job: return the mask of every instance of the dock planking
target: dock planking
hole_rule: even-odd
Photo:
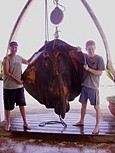
[[[80,114],[81,113],[72,112],[68,112],[63,120],[64,124],[60,123],[60,119],[58,115],[51,111],[51,112],[46,113],[46,112],[39,114],[41,113],[35,114],[27,114],[27,120],[31,128],[31,130],[26,130],[23,128],[23,124],[21,116],[16,116],[11,118],[11,132],[16,133],[18,132],[19,133],[23,135],[23,136],[27,134],[27,133],[34,137],[38,135],[40,138],[51,139],[49,138],[53,139],[52,137],[56,137],[54,139],[59,139],[71,141],[76,141],[76,138],[78,141],[78,137],[85,139],[89,140],[86,138],[91,137],[98,136],[98,140],[103,142],[106,141],[114,141],[115,139],[115,118],[107,114],[103,115],[102,115],[100,123],[100,130],[98,135],[92,135],[92,132],[94,128],[95,124],[95,114],[91,112],[91,113],[86,114],[84,126],[73,126],[78,120],[79,122]],[[103,140],[99,138],[103,136]]]

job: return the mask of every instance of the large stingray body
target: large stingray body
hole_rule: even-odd
[[[83,69],[84,57],[82,52],[77,50],[77,47],[74,47],[61,40],[57,39],[49,42],[44,45],[39,51],[34,54],[32,61],[22,75],[24,83],[24,86],[28,93],[33,97],[40,103],[45,105],[48,108],[54,108],[56,114],[60,115],[63,119],[65,117],[65,113],[69,111],[70,107],[69,106],[69,102],[74,100],[80,93],[81,91],[81,87],[83,79],[83,74],[84,70]],[[76,60],[72,60],[71,55],[73,52],[76,56]]]

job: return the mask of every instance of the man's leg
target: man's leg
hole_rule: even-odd
[[[81,114],[80,121],[77,123],[72,126],[83,126],[84,125],[84,121],[86,113],[86,110],[87,104],[82,104],[81,110]]]
[[[31,130],[29,129],[31,129],[27,123],[26,119],[25,108],[24,106],[19,106],[20,112],[23,120],[23,124],[24,128]]]
[[[5,130],[8,131],[9,131],[11,126],[10,121],[10,111],[9,110],[5,110],[5,115],[6,123]]]
[[[92,133],[93,134],[98,134],[99,132],[99,125],[101,117],[101,113],[100,106],[99,105],[95,105],[94,108],[96,111],[96,122],[95,127]]]

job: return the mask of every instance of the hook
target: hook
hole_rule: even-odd
[[[60,0],[54,0],[54,4],[58,5],[58,1]]]
[[[63,8],[63,13],[65,11],[65,7],[57,2],[59,2],[59,0],[53,0],[53,3],[57,5],[55,6],[58,7],[58,5]]]

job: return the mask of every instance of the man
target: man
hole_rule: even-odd
[[[12,41],[11,43],[10,41],[9,47],[10,53],[6,56],[4,57],[3,62],[3,69],[4,73],[3,84],[3,93],[5,113],[6,123],[5,130],[8,131],[9,131],[11,127],[10,118],[10,111],[14,109],[16,103],[17,106],[19,106],[20,111],[23,121],[23,127],[30,130],[30,128],[28,124],[27,123],[26,119],[25,110],[24,106],[26,105],[24,93],[23,82],[21,79],[22,69],[22,63],[25,64],[29,64],[29,63],[31,59],[28,60],[28,61],[21,57],[22,56],[16,55],[18,46],[18,43],[14,41]]]
[[[96,45],[95,47],[95,42],[92,40],[90,40],[86,42],[86,48],[87,54],[84,54],[85,62],[84,68],[85,70],[85,74],[84,78],[83,85],[79,101],[80,101],[82,105],[81,110],[81,117],[79,122],[73,125],[76,126],[83,126],[84,124],[84,120],[86,113],[87,102],[89,98],[89,100],[91,105],[93,105],[96,112],[96,122],[95,127],[92,133],[93,134],[98,134],[99,132],[99,125],[101,114],[101,112],[99,104],[99,92],[98,87],[99,89],[99,84],[100,76],[102,75],[102,71],[106,69],[105,68],[104,62],[102,57],[96,54],[95,53]]]

